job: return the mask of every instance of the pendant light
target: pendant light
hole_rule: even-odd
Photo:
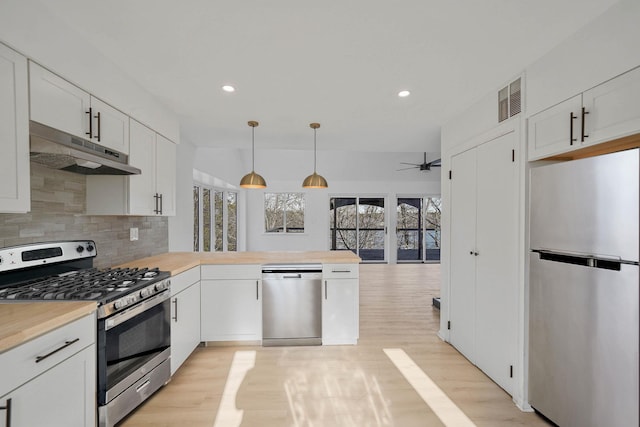
[[[309,125],[314,131],[314,170],[313,174],[305,178],[302,185],[303,188],[327,188],[328,186],[326,179],[320,175],[316,174],[317,153],[316,146],[316,130],[320,127],[320,123],[312,123]]]
[[[260,124],[256,121],[249,121],[248,124],[252,129],[252,171],[248,174],[243,177],[240,182],[240,187],[244,188],[255,189],[264,188],[267,186],[264,178],[255,172],[255,151],[254,134],[255,128]]]

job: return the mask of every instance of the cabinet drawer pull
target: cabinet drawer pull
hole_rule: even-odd
[[[91,106],[87,112],[86,110],[86,113],[89,117],[89,132],[85,132],[85,134],[89,136],[89,140],[93,138],[93,117],[92,110]]]
[[[96,116],[94,116],[97,120],[97,132],[96,137],[98,142],[100,142],[101,134],[101,114],[99,111]]]
[[[11,427],[11,409],[12,399],[10,398],[6,400],[6,402],[5,406],[0,406],[0,410],[4,410],[6,411],[5,418],[5,426],[7,427]]]
[[[335,273],[351,273],[351,271],[349,270],[333,270],[330,272]]]
[[[578,140],[575,138],[574,137],[574,131],[573,124],[575,119],[577,119],[577,116],[572,112],[570,112],[570,145],[574,145],[572,144]]]
[[[44,360],[58,352],[66,348],[79,341],[81,339],[77,338],[69,341],[65,341],[63,345],[56,349],[43,356],[37,356],[34,363],[38,363]]]
[[[584,107],[582,107],[582,111],[581,130],[581,142],[584,142],[585,138],[587,138],[590,136],[585,134],[585,116],[590,113],[589,112],[585,110],[587,109]]]

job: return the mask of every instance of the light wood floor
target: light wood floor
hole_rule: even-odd
[[[431,306],[431,299],[439,294],[440,266],[435,264],[423,265],[414,264],[388,265],[360,265],[360,340],[358,346],[314,347],[199,347],[175,375],[170,383],[159,391],[132,415],[122,422],[122,427],[155,426],[214,427],[231,363],[236,352],[255,351],[255,367],[247,372],[235,395],[230,397],[242,416],[242,424],[217,421],[216,427],[291,426],[335,427],[392,426],[404,427],[444,425],[383,352],[384,348],[401,348],[477,426],[495,427],[530,426],[547,426],[546,422],[533,413],[524,413],[517,409],[509,396],[449,345],[435,336],[439,326],[439,312]]]

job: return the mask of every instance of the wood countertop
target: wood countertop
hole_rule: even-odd
[[[232,264],[236,265],[247,264],[257,264],[261,265],[273,263],[359,263],[361,259],[351,251],[266,251],[264,252],[171,252],[137,260],[120,265],[117,267],[141,268],[146,267],[153,268],[157,267],[162,271],[169,271],[173,276],[200,265],[217,264]]]
[[[97,306],[96,302],[80,301],[53,301],[49,302],[22,302],[0,303],[0,354],[21,344],[67,324],[95,311]]]

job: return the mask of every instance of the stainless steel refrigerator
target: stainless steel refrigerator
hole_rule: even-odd
[[[529,318],[529,402],[538,411],[560,426],[598,427],[639,426],[639,265],[639,148],[622,152],[531,168],[530,186],[530,247]]]

